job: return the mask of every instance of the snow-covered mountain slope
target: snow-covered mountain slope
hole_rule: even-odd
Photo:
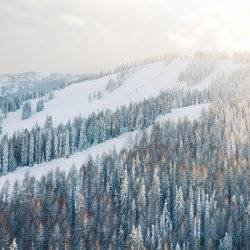
[[[66,85],[74,82],[79,81],[85,77],[85,74],[70,74],[52,73],[30,72],[23,72],[25,73],[7,74],[0,74],[0,97],[6,97],[16,95],[21,92],[22,93],[30,93],[34,90],[43,90],[47,88],[50,89],[57,88],[55,87],[61,83],[63,83]]]
[[[204,79],[196,86],[188,87],[185,82],[178,82],[179,75],[190,63],[192,59],[174,59],[168,63],[161,61],[138,67],[127,75],[119,86],[111,91],[105,90],[110,79],[116,80],[118,76],[115,74],[94,80],[73,84],[61,90],[55,91],[55,99],[45,103],[45,109],[38,113],[34,113],[29,119],[21,120],[21,108],[15,112],[8,113],[8,117],[3,121],[3,133],[7,133],[10,135],[15,131],[19,129],[30,129],[37,123],[42,125],[45,121],[48,115],[52,116],[54,125],[61,123],[65,123],[70,119],[79,115],[86,116],[91,113],[106,109],[110,109],[114,110],[120,106],[129,104],[131,102],[137,102],[145,98],[159,94],[159,91],[174,88],[203,88],[208,87],[212,79],[216,74],[221,73],[227,74],[239,66],[231,61],[226,60],[217,62],[214,71],[209,76]],[[99,97],[88,100],[95,95]],[[31,101],[35,107],[36,100]]]
[[[58,168],[66,172],[67,173],[73,165],[77,168],[80,168],[81,166],[87,159],[90,156],[94,158],[103,154],[111,151],[115,148],[118,152],[124,148],[129,148],[133,143],[135,138],[139,131],[125,133],[118,137],[99,144],[91,147],[88,149],[74,154],[68,158],[61,158],[35,165],[31,167],[20,167],[15,171],[4,176],[0,176],[0,189],[7,180],[8,180],[12,186],[16,181],[21,181],[24,177],[28,171],[30,176],[35,176],[37,180],[42,176],[47,174],[50,171],[54,171]],[[203,110],[208,110],[210,104],[206,103],[183,108],[173,109],[171,113],[167,114],[156,119],[155,123],[162,123],[169,120],[175,122],[186,118],[192,121],[199,118],[200,115]],[[147,130],[149,134],[151,130],[150,126]]]
[[[27,86],[31,85],[48,82],[49,81],[51,82],[61,80],[67,80],[65,79],[71,80],[69,79],[74,80],[78,79],[80,75],[63,74],[57,73],[50,73],[32,72],[23,72],[25,73],[8,74],[4,74],[0,75],[0,86],[13,85],[22,85],[26,84]]]
[[[172,110],[172,112],[162,116],[159,116],[156,120],[156,122],[163,122],[167,120],[172,120],[170,121],[178,122],[178,120],[181,120],[185,118],[186,117],[191,121],[193,121],[199,118],[200,114],[203,110],[206,111],[209,109],[210,103],[207,103],[203,104],[195,105],[191,106],[182,108],[177,108]]]

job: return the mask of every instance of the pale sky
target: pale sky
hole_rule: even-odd
[[[25,71],[62,72],[86,72],[106,69],[125,62],[173,51],[219,50],[223,51],[241,50],[239,51],[250,50],[250,0],[245,0],[0,0],[0,73],[19,72]]]

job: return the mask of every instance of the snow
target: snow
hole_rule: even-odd
[[[182,87],[183,84],[177,83],[180,71],[188,65],[189,60],[185,59],[181,60],[174,60],[167,64],[164,62],[158,62],[146,65],[138,68],[125,80],[121,86],[110,93],[106,92],[101,99],[97,100],[88,101],[89,94],[93,94],[94,92],[103,91],[109,79],[116,76],[113,75],[89,81],[74,84],[64,89],[55,92],[55,98],[45,103],[45,109],[38,113],[34,113],[29,119],[23,120],[21,118],[21,109],[13,113],[9,113],[7,119],[4,120],[3,125],[3,133],[7,133],[11,136],[17,129],[30,129],[36,124],[43,125],[48,115],[52,115],[54,126],[64,123],[78,115],[87,116],[93,112],[95,112],[106,109],[114,110],[123,105],[127,105],[131,102],[137,102],[149,97],[157,95],[162,90],[178,87]],[[36,102],[35,100],[31,102]]]
[[[199,118],[200,115],[203,110],[206,111],[208,110],[211,104],[209,103],[203,103],[205,104],[200,104],[186,107],[173,109],[171,113],[161,116],[159,116],[156,120],[156,122],[163,122],[169,120],[176,122],[180,121],[178,120],[182,120],[186,117],[191,121],[193,121]]]
[[[106,85],[111,78],[116,79],[117,74],[107,76],[97,79],[74,84],[60,90],[56,91],[54,99],[45,103],[45,109],[38,113],[34,112],[31,118],[24,120],[21,119],[21,109],[13,113],[9,113],[7,118],[3,123],[3,133],[13,134],[17,129],[30,129],[36,124],[43,125],[48,115],[52,116],[54,126],[64,123],[78,115],[87,116],[92,113],[107,109],[114,110],[123,105],[127,105],[132,102],[138,102],[146,98],[157,95],[162,90],[177,88],[190,89],[196,88],[200,89],[207,88],[216,74],[223,73],[227,74],[241,66],[228,59],[217,63],[214,72],[204,79],[197,86],[189,87],[184,83],[178,83],[178,77],[181,71],[189,65],[191,59],[177,59],[167,63],[162,61],[141,66],[129,73],[122,85],[110,92],[105,92]],[[126,133],[117,138],[105,142],[92,147],[82,152],[76,153],[68,158],[57,159],[30,167],[19,168],[14,172],[0,178],[0,188],[7,179],[13,184],[17,180],[22,180],[28,170],[30,175],[38,178],[52,170],[58,167],[67,172],[74,163],[78,168],[84,163],[89,155],[95,157],[111,150],[115,147],[119,151],[124,147],[128,147],[135,136],[137,132]],[[210,103],[206,103],[188,107],[173,109],[171,113],[158,117],[155,122],[164,122],[168,120],[176,122],[186,117],[192,121],[199,118],[201,111],[209,109]],[[89,101],[89,96],[99,91],[103,94],[100,99]],[[32,100],[31,102],[34,110],[37,100]],[[150,127],[148,131],[150,134]]]
[[[21,117],[21,109],[15,112],[9,113],[7,119],[4,120],[3,125],[3,133],[7,133],[11,136],[17,129],[30,129],[36,124],[43,125],[48,115],[52,115],[54,126],[64,123],[78,115],[87,116],[93,112],[97,112],[106,109],[114,110],[123,105],[127,105],[131,102],[138,102],[146,98],[157,95],[162,90],[174,88],[187,88],[186,84],[182,83],[178,83],[178,77],[180,72],[190,63],[190,59],[176,59],[167,64],[167,63],[163,61],[149,64],[138,68],[131,74],[128,77],[121,86],[111,92],[105,92],[100,100],[96,100],[88,101],[89,95],[99,91],[104,92],[106,84],[110,78],[115,78],[116,74],[89,81],[74,84],[69,86],[64,89],[55,92],[55,98],[45,103],[45,109],[38,113],[34,112],[30,119],[22,120]],[[216,70],[199,84],[190,88],[202,89],[209,86],[213,76],[220,72],[229,73],[237,66],[231,61],[226,60],[220,63],[217,63]],[[33,111],[37,100],[32,100]]]
[[[45,103],[45,109],[38,113],[34,112],[31,118],[24,120],[21,119],[21,109],[13,113],[9,113],[7,118],[3,123],[3,133],[13,134],[17,129],[30,129],[36,124],[43,125],[48,115],[52,115],[54,126],[64,123],[78,115],[87,116],[92,113],[107,109],[114,110],[123,105],[127,105],[132,102],[138,102],[146,98],[157,95],[162,90],[177,88],[190,89],[196,88],[200,89],[207,88],[216,74],[223,73],[227,74],[241,66],[232,61],[226,60],[218,62],[214,71],[197,85],[189,88],[185,83],[178,83],[178,77],[180,72],[188,66],[191,61],[190,59],[176,59],[168,63],[163,61],[153,63],[138,67],[127,75],[122,85],[110,92],[105,92],[106,85],[111,78],[116,80],[117,74],[107,76],[94,80],[77,83],[60,90],[56,91],[54,99]],[[25,167],[17,169],[16,171],[0,178],[0,187],[8,179],[12,183],[23,178],[27,171],[32,175],[38,178],[52,170],[58,167],[67,172],[74,163],[78,168],[84,163],[89,155],[95,157],[111,150],[115,147],[119,151],[124,147],[130,146],[129,141],[132,141],[137,132],[131,132],[92,147],[82,152],[76,153],[68,158],[64,158],[38,164],[32,167]],[[158,117],[155,122],[164,122],[168,120],[176,122],[187,117],[192,121],[199,118],[201,112],[209,108],[210,104],[206,103],[183,108],[173,109],[171,113]],[[99,91],[103,94],[100,99],[93,100],[89,102],[89,96]],[[37,101],[36,99],[31,101],[33,110]],[[148,131],[150,134],[150,127]]]
[[[235,62],[231,60],[223,60],[225,61],[216,63],[215,69],[214,70],[209,76],[202,80],[199,84],[194,86],[195,89],[200,90],[207,88],[209,88],[210,85],[212,81],[218,74],[222,74],[222,73],[226,75],[229,74],[235,70],[240,65],[235,64]]]
[[[38,113],[34,112],[30,119],[22,120],[21,117],[21,109],[13,113],[9,113],[7,118],[3,122],[3,134],[7,133],[11,136],[17,129],[30,129],[36,124],[43,125],[48,115],[52,116],[55,127],[61,123],[65,123],[76,116],[81,115],[85,117],[92,113],[106,109],[114,110],[123,105],[127,105],[131,102],[138,102],[146,98],[157,95],[162,90],[177,88],[189,89],[185,83],[179,83],[178,80],[179,73],[188,66],[191,61],[190,59],[176,59],[167,64],[165,61],[153,63],[138,67],[135,71],[128,75],[128,76],[121,86],[111,92],[104,92],[106,84],[111,77],[115,79],[116,74],[89,81],[73,84],[61,90],[55,91],[55,98],[45,103],[45,109]],[[188,87],[191,89],[203,89],[209,87],[212,80],[218,73],[223,73],[227,74],[233,71],[237,67],[241,66],[230,60],[225,60],[217,63],[214,72],[204,79],[196,86]],[[88,101],[89,94],[97,93],[100,90],[103,94],[101,99],[97,100]],[[37,100],[32,100],[31,102],[34,110]]]
[[[95,158],[99,155],[100,157],[103,153],[107,153],[111,151],[115,148],[118,152],[124,148],[129,148],[133,143],[138,131],[131,132],[125,133],[119,137],[112,139],[100,144],[93,146],[86,150],[81,152],[76,153],[68,158],[62,158],[53,160],[48,162],[44,162],[40,164],[37,164],[31,167],[25,167],[19,168],[14,172],[8,174],[4,176],[0,177],[0,189],[7,180],[8,180],[12,186],[17,180],[22,180],[28,171],[30,176],[34,176],[38,179],[42,176],[47,174],[49,171],[53,171],[58,168],[66,172],[67,173],[74,164],[76,168],[80,168],[90,155]],[[179,121],[179,119],[183,119],[186,117],[192,121],[199,118],[202,110],[208,110],[210,103],[200,104],[182,108],[173,109],[171,113],[163,116],[160,116],[156,119],[155,123],[159,122],[162,123],[168,120],[175,122]],[[146,130],[150,133],[151,127]]]

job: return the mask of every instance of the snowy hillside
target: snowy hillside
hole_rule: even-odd
[[[186,69],[191,62],[191,59],[176,59],[168,63],[164,61],[150,64],[138,67],[126,76],[119,86],[110,92],[105,90],[108,82],[112,79],[116,80],[117,74],[112,75],[101,78],[95,80],[78,83],[69,86],[64,89],[56,91],[54,99],[45,104],[45,109],[38,113],[34,113],[29,119],[21,120],[21,109],[8,113],[8,117],[3,121],[3,133],[13,134],[15,130],[28,128],[31,129],[36,123],[43,125],[48,115],[52,115],[54,125],[64,123],[78,115],[87,116],[93,112],[108,109],[114,110],[123,105],[127,105],[131,102],[137,102],[151,96],[156,96],[162,90],[174,88],[183,88],[190,89],[194,88],[201,89],[208,87],[213,77],[220,73],[228,73],[240,66],[228,60],[217,62],[214,71],[195,86],[188,87],[188,83],[178,81],[180,72]],[[100,93],[100,97],[89,99],[90,96],[97,95]],[[35,108],[36,100],[33,100],[33,111]]]
[[[191,121],[193,121],[199,118],[200,115],[203,110],[206,111],[209,109],[210,103],[206,103],[204,104],[195,105],[191,106],[182,108],[179,108],[173,109],[171,113],[161,116],[159,116],[156,120],[156,122],[163,122],[169,120],[176,122],[181,119],[182,120],[186,118]]]
[[[65,80],[72,81],[78,79],[80,75],[53,73],[30,72],[23,72],[25,73],[9,74],[4,74],[0,75],[0,87],[5,86],[12,85],[21,87],[23,85],[29,86],[37,84],[45,83],[49,81],[52,82],[64,79]]]
[[[209,249],[247,249],[247,244],[240,239],[249,239],[250,228],[245,222],[249,213],[250,204],[248,200],[249,188],[249,121],[250,113],[249,92],[250,69],[249,64],[226,59],[182,58],[168,60],[156,61],[145,64],[141,63],[123,67],[111,74],[102,74],[97,77],[66,85],[62,82],[54,89],[48,88],[19,96],[0,99],[2,106],[0,152],[0,249],[13,249],[16,243],[19,249],[57,249]]]
[[[47,73],[33,72],[23,72],[25,73],[9,74],[4,74],[0,75],[0,96],[3,97],[13,96],[18,93],[27,93],[36,90],[36,91],[45,89],[47,87],[53,89],[62,82],[66,85],[73,82],[78,81],[84,77],[84,74],[81,75],[73,74]]]
[[[130,69],[93,80],[86,81],[73,84],[65,88],[54,91],[54,98],[45,102],[43,111],[35,112],[36,104],[39,99],[44,99],[44,97],[31,100],[32,114],[30,118],[26,119],[22,119],[22,109],[8,113],[7,118],[3,120],[2,129],[3,131],[2,136],[6,133],[10,136],[17,130],[32,129],[36,124],[43,126],[48,116],[51,116],[55,127],[61,123],[65,124],[70,120],[80,115],[85,118],[92,113],[108,109],[114,111],[123,105],[127,105],[131,103],[137,103],[142,100],[158,95],[162,90],[181,89],[185,91],[197,89],[198,90],[209,88],[211,82],[219,75],[228,75],[241,66],[230,60],[225,60],[213,61],[212,68],[210,62],[208,73],[206,72],[207,64],[202,62],[191,59],[176,59],[168,61],[161,61],[143,65]],[[31,174],[40,176],[50,170],[60,166],[65,170],[69,169],[73,164],[80,166],[86,159],[89,154],[95,156],[111,150],[114,146],[119,150],[127,144],[125,143],[139,131],[135,131],[127,133],[93,146],[82,152],[75,153],[68,158],[60,158],[38,164],[31,168],[27,167],[20,168],[16,171],[0,178],[2,184],[9,177],[13,180],[17,178],[21,180],[28,169]],[[198,119],[202,110],[208,110],[209,102],[187,107],[179,108],[173,108],[171,113],[159,116],[154,122],[163,122],[167,120],[171,120],[175,122],[186,117],[190,120]]]
[[[81,152],[76,153],[68,158],[61,158],[39,164],[37,164],[32,167],[23,167],[18,169],[14,172],[4,176],[0,177],[0,188],[8,180],[12,186],[16,181],[21,181],[25,176],[28,172],[30,176],[34,176],[38,179],[45,175],[50,171],[54,171],[58,168],[68,173],[70,169],[73,165],[78,169],[85,163],[89,156],[94,158],[103,154],[110,152],[115,148],[118,152],[124,148],[129,148],[133,144],[135,137],[141,132],[137,131],[133,132],[129,132],[122,135],[117,138],[112,139],[100,144],[99,144]],[[177,122],[186,118],[192,121],[198,119],[200,115],[203,110],[206,111],[211,104],[207,103],[183,108],[173,109],[171,113],[157,118],[155,122],[163,123],[166,121],[170,121]],[[147,129],[147,132],[150,136],[151,127]]]

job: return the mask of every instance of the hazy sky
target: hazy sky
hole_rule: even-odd
[[[250,50],[250,0],[244,0],[104,0],[0,0],[0,73],[27,71],[41,71],[82,72],[103,69],[128,61],[170,51],[197,50]]]

